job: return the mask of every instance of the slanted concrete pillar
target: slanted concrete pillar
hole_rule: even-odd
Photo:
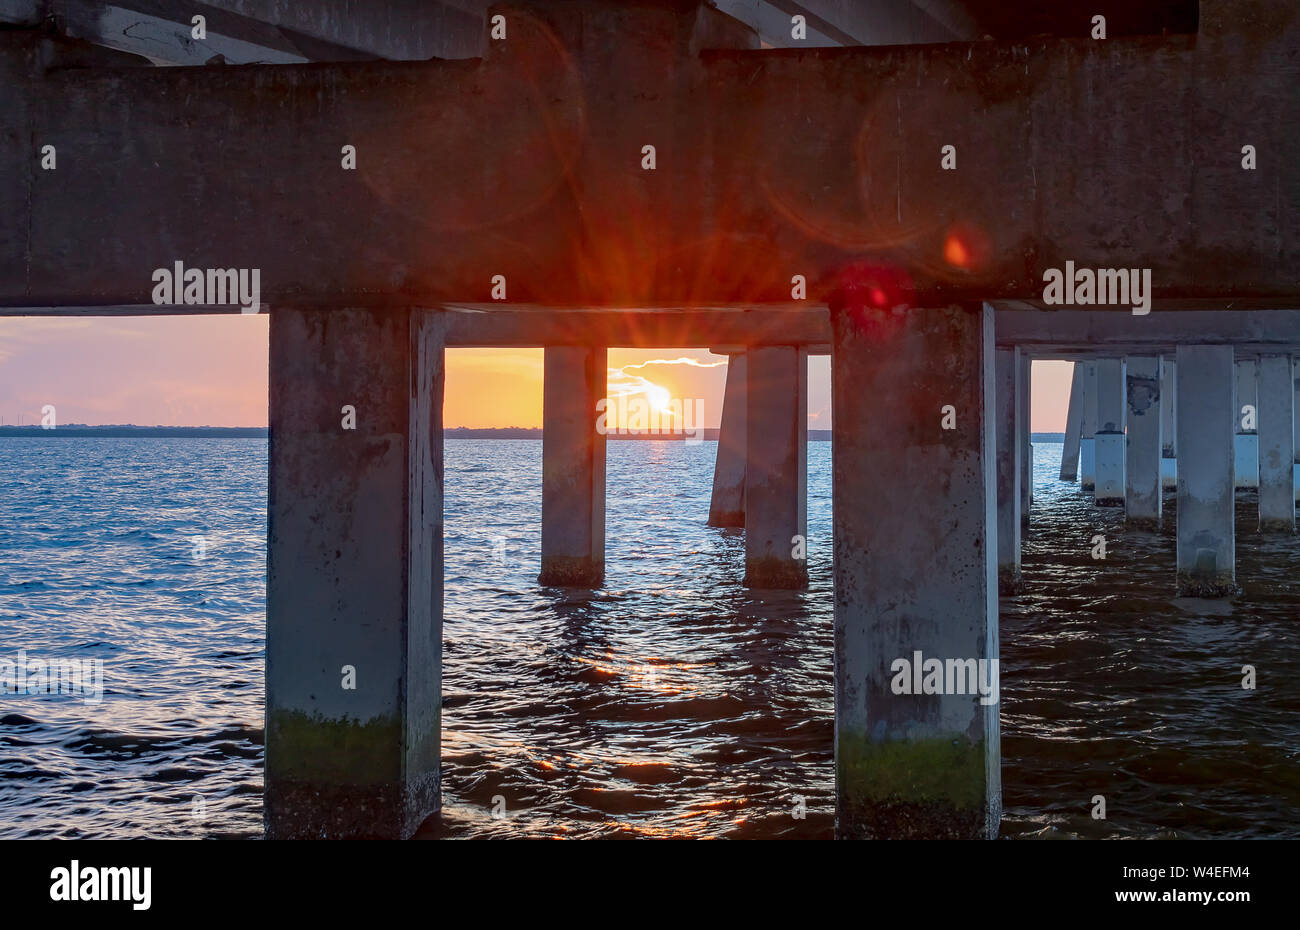
[[[1017,348],[1018,362],[1016,394],[1017,402],[1017,429],[1019,433],[1019,455],[1021,510],[1020,518],[1023,530],[1029,527],[1032,498],[1033,450],[1031,439],[1030,412],[1031,384],[1031,359]]]
[[[1073,366],[1071,388],[1069,397],[1066,429],[1063,444],[1060,479],[1066,481],[1075,481],[1078,475],[1083,403],[1082,391],[1083,379],[1083,365],[1076,362]]]
[[[1129,356],[1126,361],[1126,426],[1125,496],[1126,522],[1137,527],[1156,528],[1160,524],[1162,509],[1161,455],[1162,449],[1161,420],[1161,360],[1159,356]]]
[[[998,702],[990,687],[982,699],[977,681],[997,682],[998,629],[993,532],[996,504],[993,421],[993,310],[985,305],[911,310],[901,317],[832,310],[833,449],[837,836],[849,838],[993,838],[998,830],[1001,808]],[[956,408],[956,429],[943,430],[941,409],[948,404]],[[937,661],[945,671],[938,689],[931,663]]]
[[[270,366],[265,761],[265,824],[270,838],[408,837],[439,805],[442,613],[442,462],[443,318],[438,311],[351,309],[306,311],[276,307],[270,317]]]
[[[745,523],[744,495],[745,491],[746,425],[746,387],[747,377],[746,356],[742,353],[729,356],[723,407],[720,425],[711,502],[707,525],[718,527],[743,527]]]
[[[1020,489],[1019,448],[1021,434],[1017,427],[1017,402],[1016,389],[1019,378],[1016,349],[999,347],[995,352],[995,393],[992,417],[995,432],[996,518],[996,546],[999,592],[1003,594],[1014,594],[1019,588],[1021,580],[1020,554],[1022,525],[1019,512],[1022,502]]]
[[[1257,363],[1254,358],[1235,361],[1235,385],[1236,403],[1234,444],[1235,488],[1257,488],[1259,481],[1259,444],[1257,428],[1258,414],[1257,387]]]
[[[1081,423],[1080,456],[1080,489],[1092,495],[1095,490],[1095,435],[1097,427],[1097,367],[1095,362],[1082,363],[1083,371],[1083,405]]]
[[[1259,359],[1258,376],[1259,507],[1259,527],[1262,532],[1294,533],[1295,523],[1293,405],[1294,387],[1291,358],[1287,355],[1266,355]]]
[[[751,347],[747,363],[745,504],[746,586],[763,589],[793,589],[807,586],[806,535],[807,353],[803,348],[784,346]]]
[[[1176,359],[1166,357],[1162,359],[1161,394],[1161,425],[1162,455],[1161,466],[1162,488],[1176,489],[1176,421],[1177,417],[1176,396]]]
[[[540,585],[552,586],[597,587],[604,581],[606,437],[597,427],[598,404],[607,397],[607,350],[603,348],[565,346],[544,348],[542,529]]]
[[[1095,503],[1100,506],[1123,506],[1125,487],[1124,411],[1125,401],[1124,363],[1122,359],[1102,359],[1097,362],[1097,382],[1098,414],[1096,440],[1096,470]]]
[[[1234,382],[1233,350],[1231,346],[1196,345],[1177,348],[1177,393],[1184,415],[1178,418],[1177,587],[1180,596],[1220,597],[1235,592],[1234,494],[1233,490]]]

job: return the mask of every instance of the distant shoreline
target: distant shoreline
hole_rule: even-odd
[[[160,426],[148,427],[129,425],[90,426],[79,424],[70,424],[52,429],[45,429],[38,425],[0,426],[0,438],[248,438],[267,439],[270,431],[264,427],[166,427]],[[497,428],[475,429],[458,427],[444,429],[444,439],[541,440],[541,428]],[[644,434],[608,434],[606,439],[615,440],[684,441],[688,438],[684,433],[666,433]],[[1032,433],[1031,442],[1063,443],[1063,433]],[[817,429],[808,431],[808,440],[812,442],[831,441],[831,430]],[[703,430],[703,441],[717,441],[719,430],[714,427]]]

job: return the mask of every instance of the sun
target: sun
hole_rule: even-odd
[[[664,387],[649,382],[644,390],[651,406],[656,412],[669,412],[671,409],[671,393]]]

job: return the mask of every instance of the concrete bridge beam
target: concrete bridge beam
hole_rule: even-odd
[[[1021,580],[1021,541],[1022,523],[1019,512],[1022,505],[1020,459],[1021,433],[1017,426],[1019,408],[1017,394],[1020,370],[1017,350],[1013,348],[997,348],[994,357],[995,396],[991,416],[994,424],[995,438],[994,448],[996,485],[994,503],[996,511],[996,555],[999,592],[1011,595],[1018,590]]]
[[[1098,414],[1096,440],[1096,483],[1094,495],[1096,504],[1100,506],[1123,506],[1125,489],[1124,404],[1125,387],[1123,359],[1100,359],[1097,364],[1097,384]]]
[[[323,311],[276,309],[270,319],[270,367],[266,685],[266,829],[271,838],[408,837],[439,805],[442,614],[442,469],[443,321],[440,312],[337,309]]]
[[[743,527],[745,523],[746,430],[747,408],[746,402],[747,370],[746,354],[740,353],[729,356],[723,408],[720,424],[708,526],[721,527]]]
[[[991,313],[984,304],[913,310],[878,327],[850,312],[835,315],[832,364],[833,432],[837,836],[845,838],[991,838],[997,834],[1001,806],[998,695],[981,698],[972,686],[980,668],[996,683],[998,622],[994,543],[997,496],[994,425],[994,369]],[[925,673],[935,660],[946,670],[939,688],[925,686]],[[942,429],[940,410],[947,404],[957,409],[956,429]],[[999,365],[1004,380],[1015,377],[1014,355]],[[960,663],[964,674],[945,676]]]
[[[1158,528],[1162,516],[1161,439],[1162,406],[1161,401],[1161,360],[1159,356],[1129,356],[1126,361],[1127,432],[1125,439],[1125,496],[1126,520],[1130,525],[1148,528]]]
[[[1195,412],[1179,418],[1177,446],[1179,451],[1177,521],[1177,588],[1180,596],[1221,597],[1236,592],[1233,475],[1234,370],[1232,346],[1179,346],[1177,356],[1177,395],[1186,412]]]
[[[1294,533],[1295,528],[1293,401],[1294,388],[1290,355],[1267,355],[1259,359],[1258,380],[1259,501],[1259,527],[1262,532]]]
[[[604,582],[606,441],[604,431],[597,429],[607,388],[607,349],[566,345],[544,349],[543,424],[543,472],[541,570],[538,581],[543,586],[597,587]]]
[[[745,498],[746,586],[763,589],[793,589],[807,587],[806,537],[807,437],[807,352],[801,347],[764,346],[750,350],[746,364],[746,427]]]
[[[1259,484],[1259,443],[1257,427],[1258,415],[1257,380],[1257,362],[1254,358],[1237,360],[1235,364],[1235,376],[1236,416],[1234,442],[1234,458],[1235,488],[1257,488]]]

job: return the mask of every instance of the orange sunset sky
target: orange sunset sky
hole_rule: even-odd
[[[0,318],[0,417],[6,425],[39,422],[41,407],[53,403],[59,423],[166,425],[267,426],[268,316],[218,316],[131,318]],[[446,427],[541,427],[543,354],[541,349],[448,349],[444,419]],[[726,375],[726,359],[703,350],[609,350],[610,395],[641,396],[663,387],[673,398],[702,399],[704,427],[718,426]],[[1063,362],[1034,362],[1031,429],[1042,432],[1064,431],[1071,365]],[[830,370],[828,357],[813,357],[809,367],[809,428],[830,428]]]

